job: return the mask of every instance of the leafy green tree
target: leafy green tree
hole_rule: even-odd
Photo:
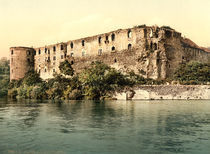
[[[181,64],[177,70],[176,71],[174,75],[175,80],[181,81],[179,82],[182,84],[200,84],[210,82],[210,63],[203,63],[195,61],[192,61],[186,64]]]
[[[1,59],[0,60],[0,75],[9,75],[10,68],[9,65],[9,60],[5,59],[7,58],[3,58]]]
[[[47,83],[47,89],[46,93],[48,94],[48,98],[53,99],[62,99],[66,98],[64,96],[64,92],[70,84],[71,83],[71,79],[69,78],[64,77],[63,75],[57,74],[53,77],[55,78],[50,79]]]
[[[74,70],[68,60],[64,60],[66,61],[60,63],[59,68],[62,74],[72,76],[74,75]]]
[[[2,58],[1,60],[0,58],[0,97],[2,97],[6,96],[8,92],[9,78],[9,73],[10,69],[9,66],[9,62],[6,58]]]
[[[79,81],[81,82],[83,91],[87,99],[99,99],[105,97],[109,95],[114,91],[118,89],[120,89],[127,85],[129,82],[129,81],[126,76],[125,76],[119,72],[105,64],[100,62],[95,62],[91,64],[91,67],[83,71],[79,76]]]
[[[42,82],[42,79],[41,79],[39,74],[33,70],[29,70],[31,71],[27,72],[25,76],[22,81],[22,84],[25,84],[29,86],[32,86]]]

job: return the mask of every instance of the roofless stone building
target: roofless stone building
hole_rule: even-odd
[[[37,48],[19,47],[11,47],[10,50],[11,57],[10,64],[11,69],[10,76],[10,80],[17,80],[23,78],[26,73],[31,69],[33,69],[39,73],[41,78],[46,79],[53,78],[53,73],[59,73],[59,63],[65,60],[69,60],[76,72],[79,72],[89,66],[94,61],[101,61],[123,72],[133,71],[147,78],[160,79],[165,79],[172,76],[179,64],[188,62],[192,60],[206,62],[210,62],[210,53],[199,47],[191,44],[186,39],[182,37],[180,33],[169,27],[146,26],[142,25],[143,26],[138,26],[128,29],[121,29],[107,33],[81,39],[68,41],[69,42],[55,44]]]

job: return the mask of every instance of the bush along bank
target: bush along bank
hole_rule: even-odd
[[[113,92],[122,90],[126,87],[131,87],[137,84],[149,84],[157,82],[151,79],[146,79],[138,75],[137,76],[134,72],[130,72],[127,76],[103,63],[97,61],[92,63],[90,67],[84,70],[80,74],[75,74],[75,73],[71,65],[68,61],[65,61],[60,64],[60,68],[61,74],[54,74],[54,78],[44,81],[39,77],[39,74],[33,71],[29,71],[24,78],[18,81],[14,81],[10,82],[8,95],[12,98],[38,99],[68,99],[72,100],[89,99],[93,100],[102,99],[108,99],[112,97]]]
[[[1,60],[0,58],[0,97],[4,97],[7,96],[8,90],[9,78],[10,70],[9,66],[9,62],[6,58],[2,58]]]
[[[181,64],[177,70],[176,71],[174,75],[174,80],[180,81],[179,82],[180,84],[187,85],[194,85],[209,84],[210,80],[210,63],[203,63],[195,61],[192,61],[186,64]]]
[[[54,78],[44,81],[39,77],[39,74],[33,71],[29,71],[24,78],[18,81],[14,81],[10,82],[9,87],[8,95],[12,98],[38,99],[59,99],[78,100],[85,99],[94,100],[111,99],[115,92],[119,92],[126,88],[131,88],[135,86],[142,85],[158,85],[166,83],[166,81],[159,81],[151,79],[146,79],[141,76],[134,73],[135,72],[130,72],[126,75],[107,65],[101,62],[96,61],[92,63],[90,67],[84,70],[78,74],[74,71],[71,65],[68,61],[65,61],[60,64],[60,70],[61,74],[54,74]],[[177,70],[175,74],[175,79],[181,83],[185,83],[185,79],[189,80],[191,83],[191,78],[183,78],[183,74],[179,74],[185,72],[189,77],[189,73],[188,68],[192,69],[189,65],[184,66],[180,66],[179,70],[180,69],[186,69],[181,71]],[[204,68],[199,73],[205,74],[209,72],[209,65],[206,64],[198,67],[196,62],[196,69]],[[205,84],[210,81],[209,77],[207,78],[202,78],[198,74],[199,82],[200,84],[203,80]],[[198,79],[194,78],[196,82]]]

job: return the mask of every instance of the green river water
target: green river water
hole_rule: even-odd
[[[94,154],[166,154],[174,153],[193,154],[210,154],[210,100],[188,101],[99,101],[71,101],[62,103],[49,101],[32,101],[28,100],[18,101],[13,101],[4,99],[0,99],[0,154],[43,154]]]

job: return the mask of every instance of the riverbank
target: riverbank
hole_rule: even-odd
[[[179,100],[194,100],[201,99],[210,100],[210,85],[143,85],[130,89],[124,90],[123,92],[114,94],[116,95],[113,97],[118,100],[162,100],[160,99],[167,100],[174,100],[172,99]]]

